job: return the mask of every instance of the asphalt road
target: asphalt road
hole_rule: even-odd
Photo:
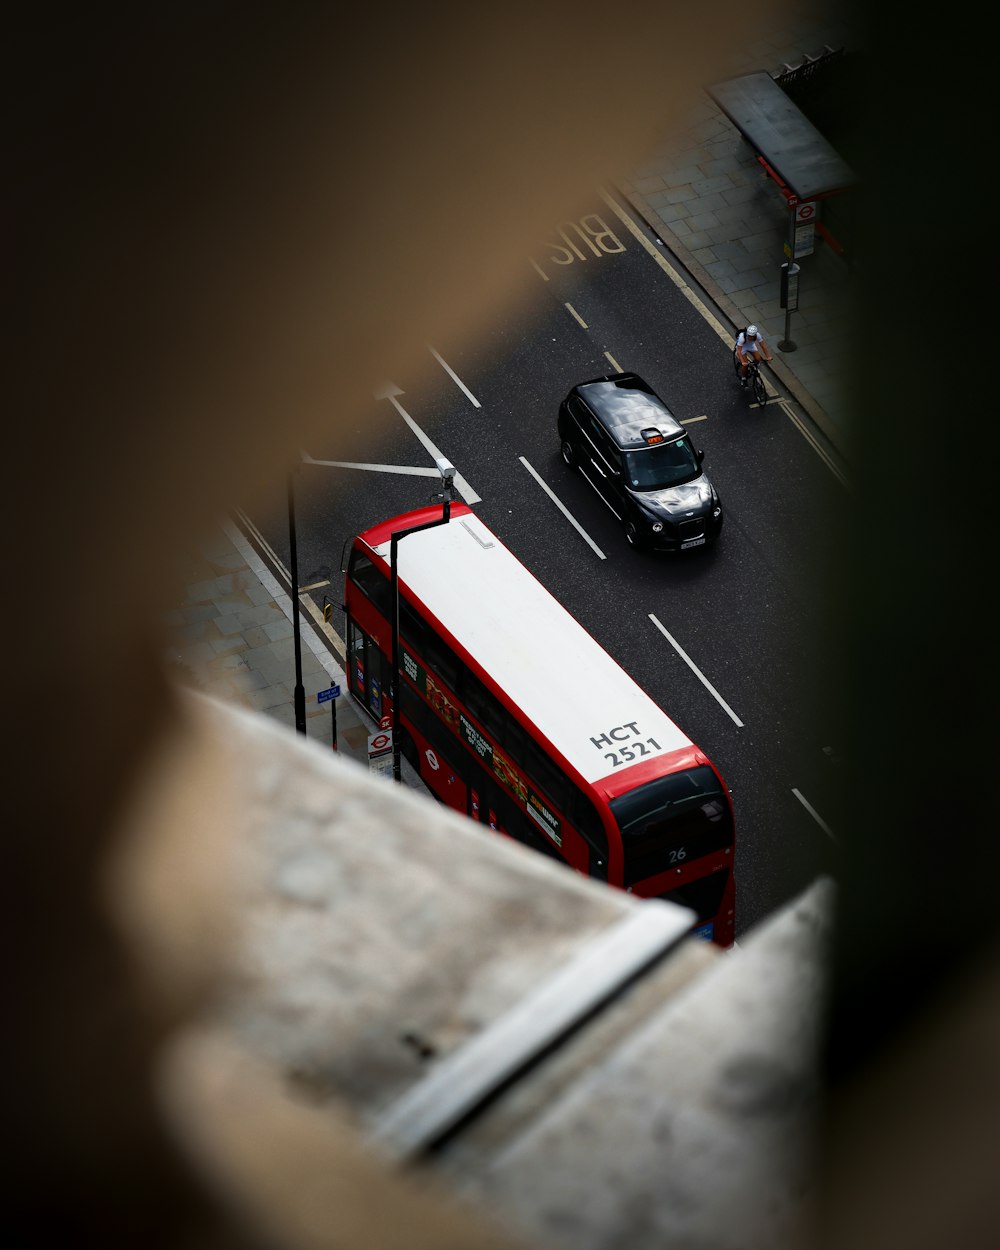
[[[552,232],[525,261],[524,302],[494,317],[488,334],[475,344],[431,342],[420,374],[374,380],[371,411],[334,420],[327,443],[307,448],[295,485],[299,583],[337,605],[331,622],[340,632],[344,544],[370,524],[426,503],[439,488],[433,457],[441,453],[458,468],[460,495],[715,762],[732,790],[737,820],[737,933],[743,932],[837,864],[837,817],[843,767],[838,734],[838,559],[844,518],[852,500],[842,467],[794,405],[778,393],[760,410],[735,383],[728,327],[636,220],[597,197],[592,211]],[[562,462],[556,428],[557,406],[572,385],[619,368],[644,375],[690,431],[726,508],[722,538],[714,548],[661,557],[632,552],[617,521],[580,475]],[[283,480],[276,484],[274,510],[252,518],[287,567],[290,552]]]

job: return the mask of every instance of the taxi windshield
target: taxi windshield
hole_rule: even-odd
[[[641,449],[626,451],[624,455],[628,481],[633,489],[644,491],[660,490],[682,484],[698,477],[702,470],[689,438],[685,435],[671,442],[658,443]]]

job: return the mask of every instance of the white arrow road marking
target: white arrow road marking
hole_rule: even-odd
[[[480,408],[481,404],[434,348],[428,345],[428,349],[440,365],[468,398],[475,408]]]
[[[390,401],[433,459],[447,459],[402,406],[396,397],[405,392],[388,381],[382,388],[375,392],[375,399],[385,398]],[[467,504],[472,505],[481,501],[481,498],[461,475],[456,472],[453,482],[455,488],[461,495]],[[435,468],[434,475],[439,476]]]
[[[336,461],[316,459],[303,452],[302,457],[303,463],[327,467],[354,469],[372,472],[381,472],[407,475],[424,476],[440,480],[440,474],[437,469],[418,466],[408,466]]]

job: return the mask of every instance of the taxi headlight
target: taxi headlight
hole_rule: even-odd
[[[658,520],[653,521],[651,528],[654,533],[660,533],[663,529],[663,523]]]

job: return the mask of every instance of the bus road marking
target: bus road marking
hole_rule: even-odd
[[[375,392],[375,399],[387,398],[392,404],[434,460],[447,459],[403,407],[399,402],[397,396],[405,393],[391,382],[386,382],[381,389]],[[466,503],[470,505],[481,502],[481,498],[462,476],[456,472],[453,482],[455,489],[459,492]]]
[[[571,304],[567,302],[565,305],[566,308],[579,324],[582,328],[587,329],[589,328],[587,324]]]
[[[549,254],[545,259],[554,265],[565,266],[588,260],[587,250],[591,259],[622,253],[626,250],[625,245],[614,233],[603,219],[598,214],[589,214],[576,221],[567,220],[560,223],[551,237],[561,239],[562,243],[548,240],[539,240],[540,245],[548,250]],[[529,257],[530,262],[545,282],[549,277],[533,257]]]
[[[601,560],[608,558],[590,537],[536,471],[524,457],[520,455],[519,459],[522,464],[546,493],[552,501],[588,544]]]
[[[623,372],[622,368],[609,352],[605,352],[604,354],[615,370],[615,371],[619,373]]]
[[[838,840],[829,826],[820,816],[808,801],[804,797],[798,789],[792,787],[792,793],[816,822],[831,839],[835,844]]]
[[[676,640],[670,634],[654,614],[648,614],[651,621],[657,629],[661,632],[678,654],[731,718],[738,727],[744,727],[744,723],[736,714],[693,662]]]
[[[458,387],[467,397],[475,408],[481,408],[480,402],[465,385],[457,375],[432,346],[428,345],[428,349],[439,364],[451,378]]]

